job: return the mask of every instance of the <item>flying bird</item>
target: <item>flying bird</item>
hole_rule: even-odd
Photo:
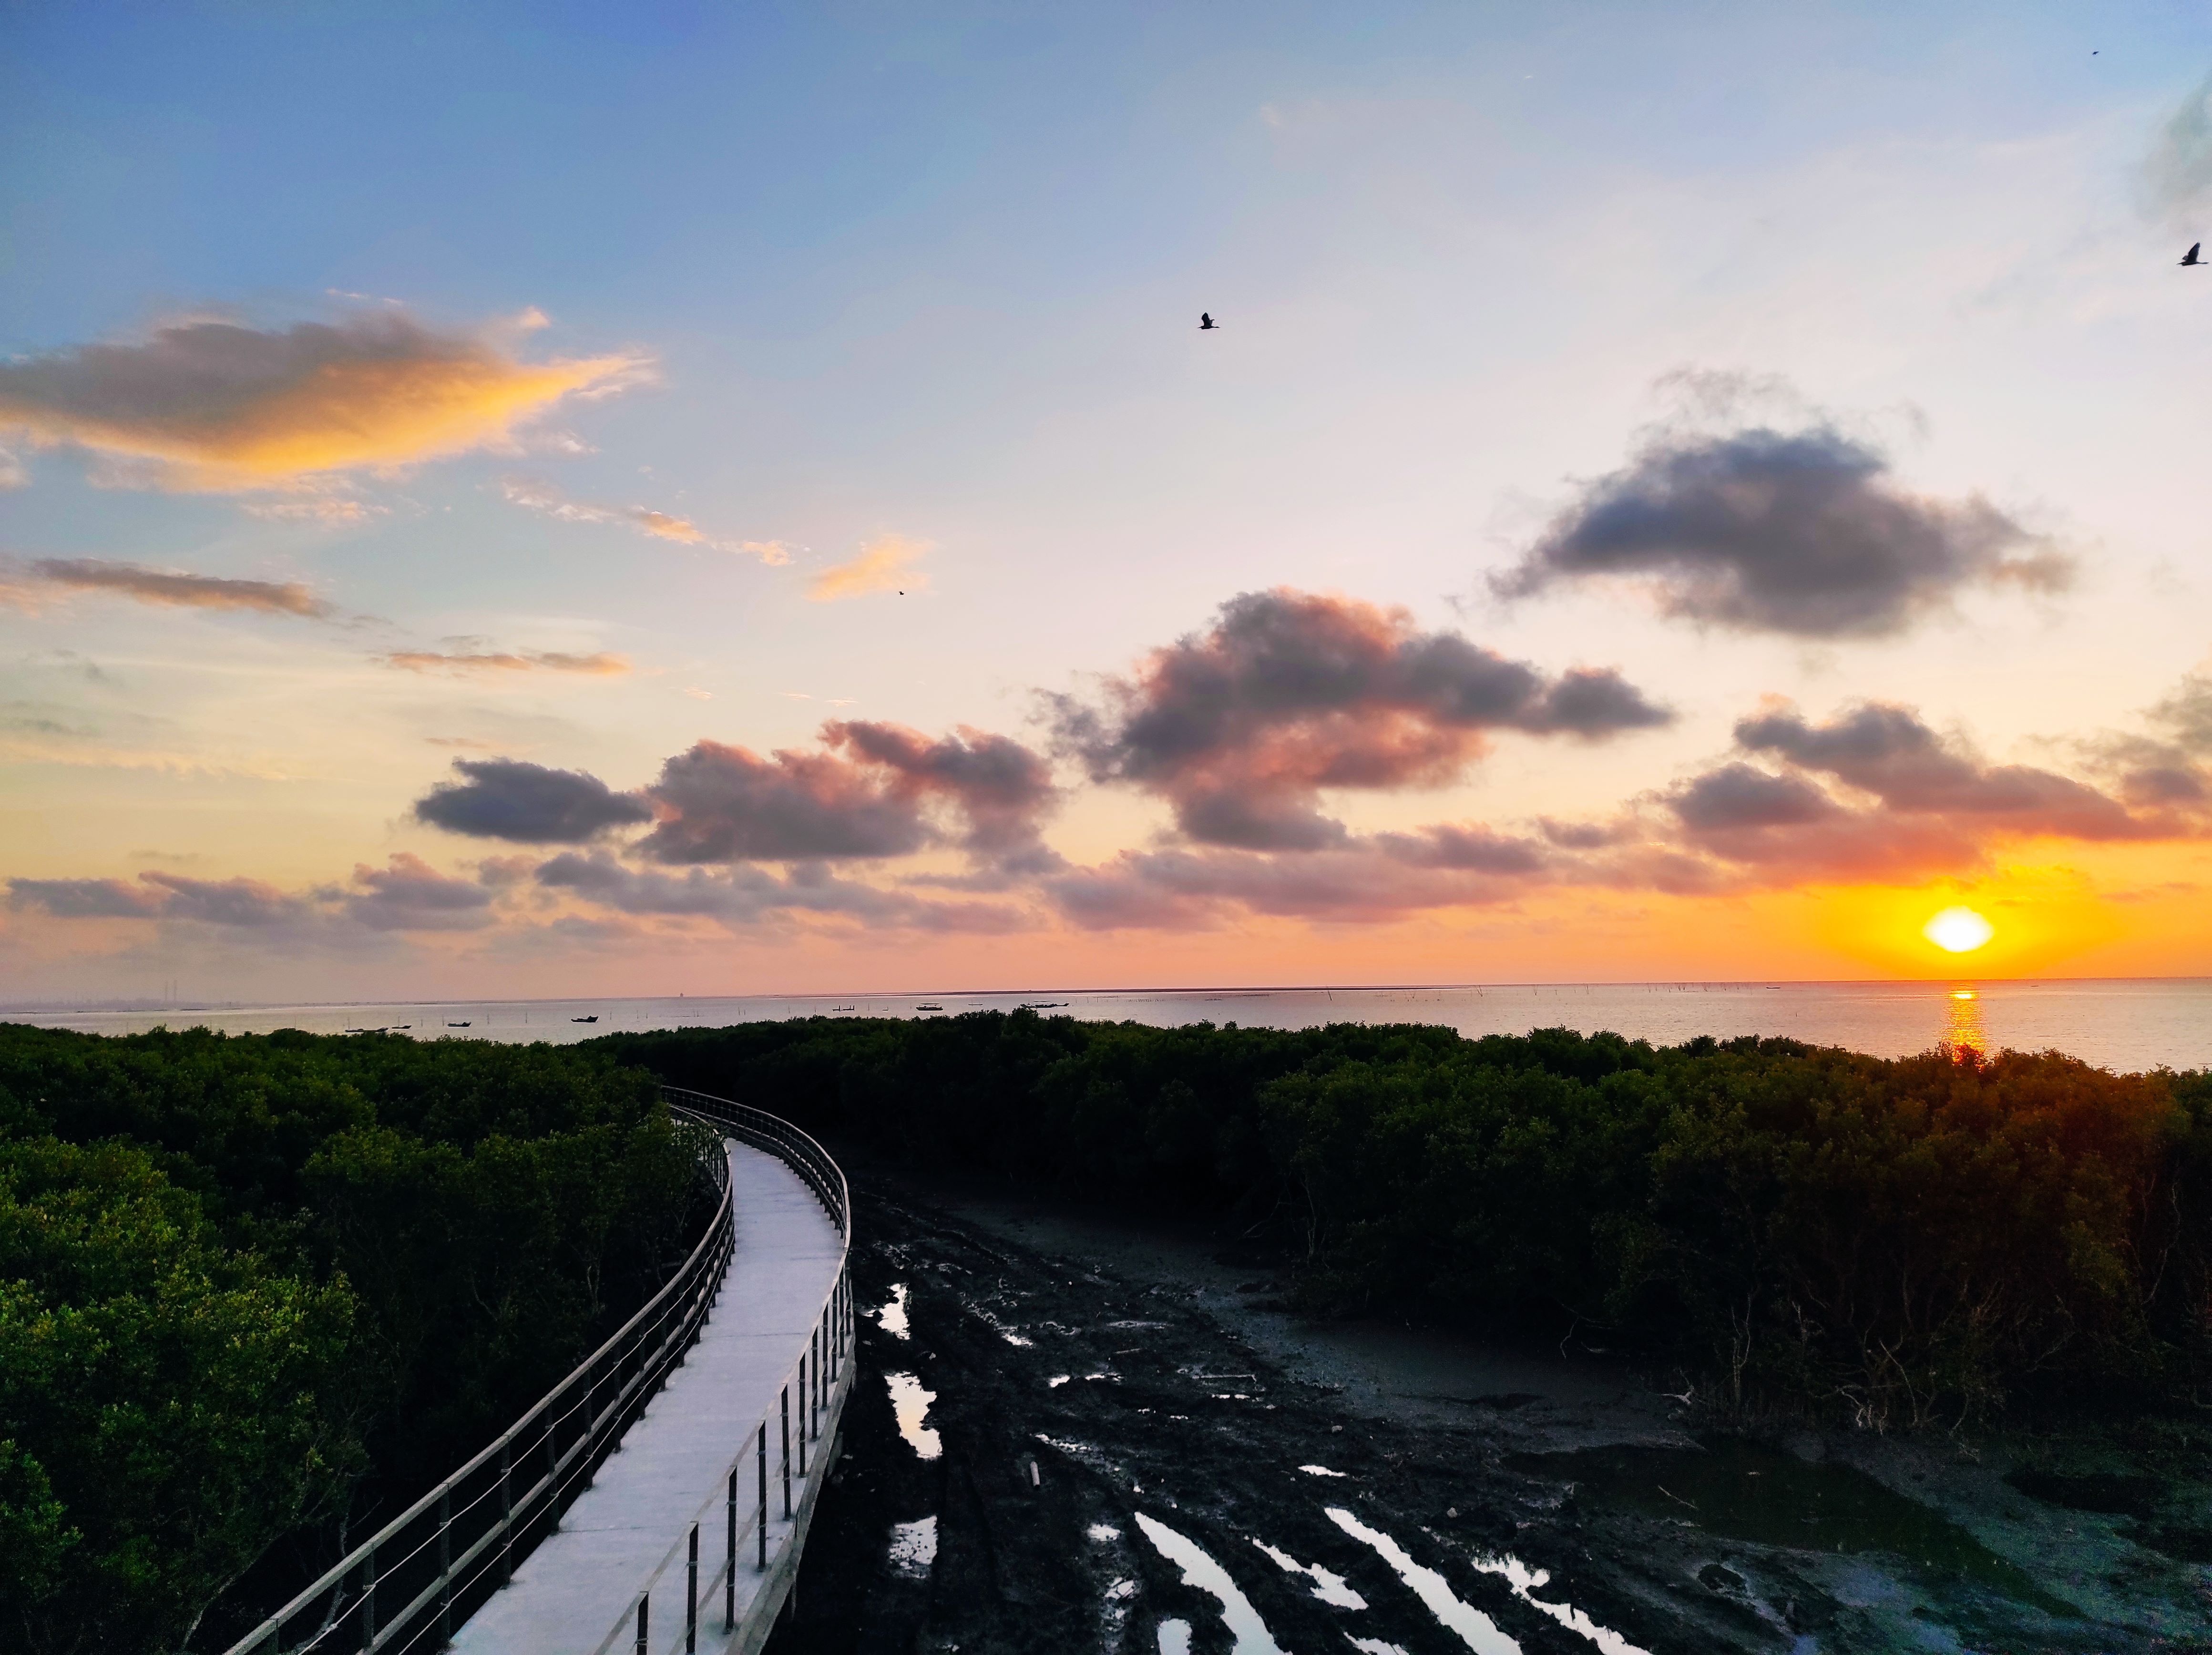
[[[2206,263],[2200,257],[2202,242],[2194,243],[2179,263],[2183,267],[2198,266]]]
[[[1202,312],[1200,330],[1214,330],[1218,329],[1218,325],[1208,312]]]

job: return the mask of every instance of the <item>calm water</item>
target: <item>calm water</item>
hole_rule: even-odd
[[[1442,1023],[1472,1036],[1561,1025],[1672,1044],[1698,1035],[1779,1034],[1884,1056],[1910,1055],[1946,1040],[1988,1048],[2059,1049],[2117,1070],[2212,1066],[2212,979],[1926,983],[1560,985],[1363,989],[1074,991],[796,997],[708,997],[199,1008],[89,1012],[8,1011],[4,1018],[107,1034],[198,1025],[241,1034],[290,1027],[323,1034],[377,1027],[404,1028],[415,1037],[568,1041],[616,1031],[705,1026],[815,1015],[913,1017],[932,1003],[950,1013],[1040,1003],[1076,1018],[1173,1025],[1201,1021],[1293,1028],[1341,1021]]]

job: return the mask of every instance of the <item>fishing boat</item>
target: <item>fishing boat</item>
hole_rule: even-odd
[[[570,1021],[576,1023],[595,1024],[599,1019],[596,1014],[572,1017]]]
[[[919,1003],[915,1009],[920,1011],[942,1011],[945,1009],[941,1004],[935,1003]]]

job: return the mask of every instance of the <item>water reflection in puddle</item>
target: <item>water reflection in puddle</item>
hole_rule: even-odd
[[[1494,1556],[1475,1552],[1470,1560],[1479,1572],[1504,1577],[1521,1600],[1595,1644],[1607,1655],[1650,1655],[1620,1634],[1591,1621],[1586,1613],[1571,1604],[1544,1600],[1533,1597],[1533,1590],[1545,1585],[1550,1578],[1547,1570],[1532,1569],[1512,1554]]]
[[[1504,1633],[1487,1616],[1461,1600],[1441,1574],[1415,1562],[1389,1535],[1366,1526],[1347,1510],[1331,1506],[1325,1514],[1348,1534],[1364,1542],[1382,1556],[1442,1625],[1455,1634],[1477,1655],[1522,1655],[1519,1642]]]
[[[939,1433],[925,1424],[929,1406],[936,1398],[937,1394],[923,1386],[915,1374],[893,1372],[884,1375],[900,1434],[922,1460],[936,1460],[943,1452]]]
[[[1198,1543],[1146,1514],[1138,1513],[1134,1520],[1158,1551],[1181,1570],[1184,1583],[1216,1598],[1221,1603],[1222,1621],[1234,1639],[1231,1655],[1284,1655],[1259,1615],[1225,1569]],[[1169,1627],[1181,1627],[1180,1651],[1189,1650],[1189,1628],[1180,1622],[1162,1622],[1160,1628],[1160,1644],[1164,1655],[1170,1650]]]
[[[1364,1598],[1349,1588],[1344,1578],[1319,1565],[1300,1564],[1295,1558],[1255,1537],[1252,1543],[1286,1573],[1309,1575],[1315,1582],[1311,1594],[1324,1603],[1348,1610],[1364,1610],[1367,1606]]]
[[[919,1579],[927,1578],[936,1556],[938,1541],[936,1516],[932,1515],[911,1522],[896,1524],[892,1531],[889,1557],[893,1571],[904,1578]]]
[[[908,1285],[901,1282],[893,1285],[889,1300],[876,1312],[876,1319],[882,1330],[903,1341],[910,1337],[908,1312]]]
[[[1166,1619],[1158,1624],[1157,1635],[1159,1655],[1190,1655],[1192,1630],[1188,1623],[1178,1619]]]
[[[1380,1640],[1351,1637],[1350,1641],[1354,1648],[1361,1652],[1363,1655],[1408,1655],[1407,1652],[1400,1646]]]

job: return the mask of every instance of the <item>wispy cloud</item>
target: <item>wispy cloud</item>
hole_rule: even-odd
[[[2154,215],[2180,219],[2212,202],[2212,76],[2208,76],[2160,123],[2142,169],[2146,203]]]
[[[918,560],[935,548],[935,543],[890,533],[864,545],[857,557],[817,573],[810,582],[806,596],[817,602],[836,601],[890,591],[915,591],[927,588],[928,576],[912,570]]]
[[[241,610],[322,619],[331,613],[330,605],[303,584],[206,576],[179,571],[153,569],[131,563],[90,559],[47,559],[29,565],[31,579],[52,590],[107,592],[145,603],[174,607]]]
[[[28,470],[21,459],[14,452],[5,447],[0,447],[0,492],[15,489],[27,486],[29,481]]]
[[[627,657],[606,652],[582,654],[552,652],[445,652],[428,651],[400,651],[377,658],[386,666],[410,671],[470,674],[544,671],[594,676],[623,676],[632,670]]]
[[[77,446],[122,464],[112,479],[185,491],[252,491],[296,488],[351,471],[392,468],[510,443],[514,428],[567,397],[613,391],[642,376],[647,359],[628,355],[527,363],[509,348],[516,323],[463,333],[438,332],[390,309],[358,314],[336,324],[306,323],[270,332],[220,319],[191,318],[159,328],[143,343],[91,344],[0,364],[0,428],[39,446]]]
[[[388,508],[350,498],[321,497],[306,499],[245,502],[240,508],[249,515],[266,521],[314,524],[328,527],[356,526],[387,513]]]
[[[611,506],[573,500],[552,485],[534,478],[508,477],[502,483],[503,496],[512,504],[566,522],[626,526],[648,536],[681,544],[757,557],[764,566],[779,566],[789,563],[791,549],[781,541],[736,540],[714,537],[689,518],[644,506]]]

